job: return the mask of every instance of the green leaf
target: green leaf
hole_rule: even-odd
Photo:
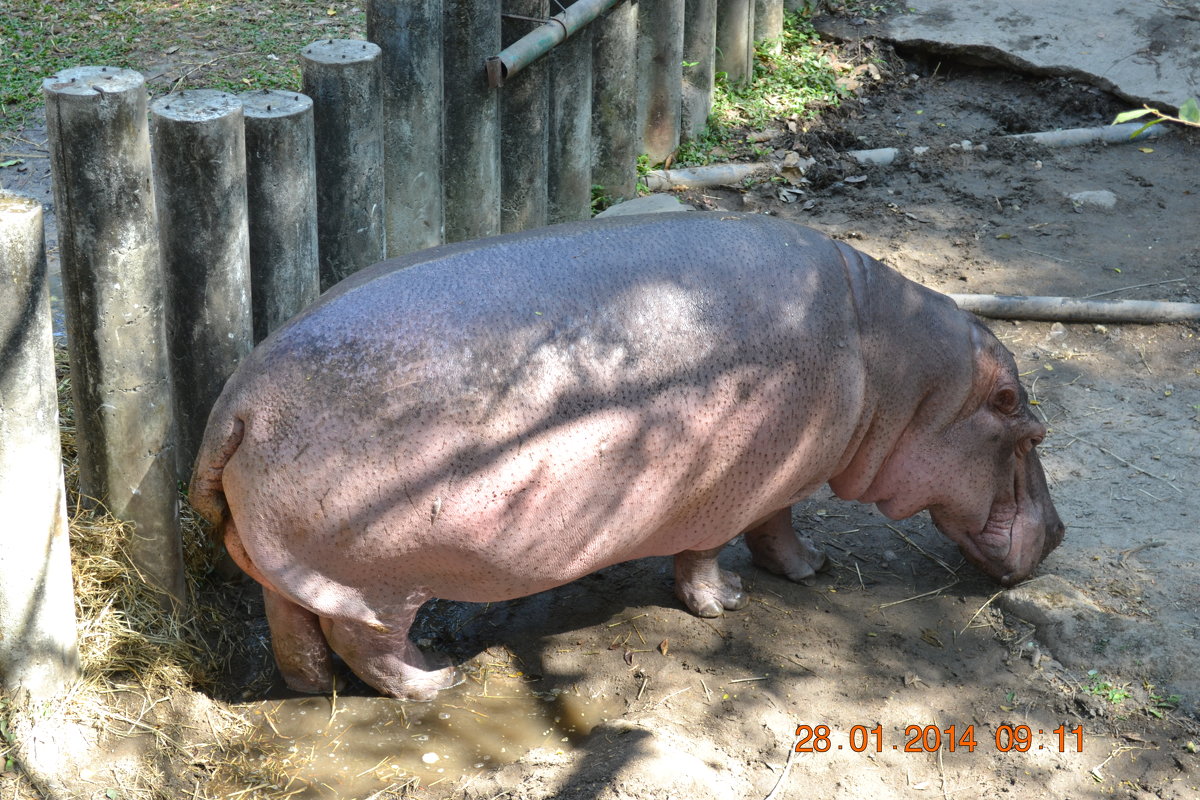
[[[1186,122],[1195,125],[1200,125],[1200,105],[1195,98],[1188,98],[1180,107],[1179,114],[1181,119]]]
[[[1145,108],[1141,109],[1124,112],[1117,115],[1112,124],[1119,124],[1131,121],[1144,116],[1148,114],[1153,113],[1151,109]]]
[[[1144,124],[1136,131],[1129,136],[1130,140],[1135,139],[1142,135],[1146,130],[1155,125],[1162,123],[1164,119],[1160,117]]]
[[[11,167],[23,163],[23,159],[12,159],[0,162],[0,168]]]

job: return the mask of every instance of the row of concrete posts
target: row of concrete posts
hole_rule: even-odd
[[[99,503],[133,529],[126,548],[141,574],[162,593],[165,611],[186,603],[179,530],[179,484],[188,479],[210,407],[229,375],[255,344],[333,284],[372,262],[437,245],[590,216],[594,190],[616,200],[634,196],[639,153],[660,161],[705,125],[716,71],[742,81],[752,72],[754,34],[778,36],[783,0],[578,0],[563,11],[595,19],[513,74],[489,77],[485,64],[545,28],[567,29],[545,0],[368,0],[366,40],[320,40],[301,50],[303,92],[257,91],[236,96],[212,90],[186,91],[149,100],[143,76],[129,69],[78,66],[48,77],[43,84],[63,278],[71,390],[76,418],[81,502]],[[72,676],[77,661],[41,207],[24,197],[0,196],[0,503],[9,515],[0,543],[0,687],[48,697]]]

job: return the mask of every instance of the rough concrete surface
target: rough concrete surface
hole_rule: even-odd
[[[1054,0],[1050,2],[1013,1],[997,3],[985,0],[908,0],[905,11],[888,15],[872,33],[899,45],[997,64],[1030,73],[1080,78],[1137,104],[1148,103],[1176,108],[1187,98],[1200,95],[1200,4],[1199,0],[1167,0],[1129,3],[1110,0]]]

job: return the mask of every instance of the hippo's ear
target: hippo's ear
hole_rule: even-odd
[[[1021,406],[1021,398],[1019,390],[1015,387],[1007,385],[1000,385],[993,392],[990,398],[990,405],[999,414],[1009,416],[1016,413]]]

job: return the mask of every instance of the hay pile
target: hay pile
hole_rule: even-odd
[[[247,599],[256,597],[255,589],[221,579],[216,570],[221,551],[212,544],[204,523],[183,503],[182,535],[190,603],[185,613],[164,613],[159,595],[142,581],[124,548],[131,529],[80,492],[74,418],[65,350],[58,348],[56,359],[63,462],[66,484],[80,657],[80,679],[66,693],[43,708],[21,708],[12,699],[0,696],[0,790],[7,799],[45,796],[136,798],[216,797],[281,798],[288,780],[277,767],[274,748],[244,716],[214,698],[239,699],[262,694],[272,679],[265,633],[247,635]],[[232,663],[242,664],[243,686],[229,685]]]

